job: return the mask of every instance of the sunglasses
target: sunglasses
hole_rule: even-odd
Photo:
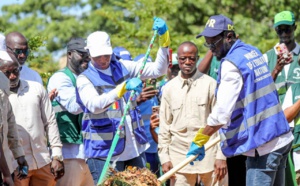
[[[12,74],[17,75],[18,75],[22,68],[23,67],[19,67],[11,71],[2,71],[5,76],[8,77]]]
[[[213,43],[212,44],[204,43],[204,46],[210,49],[215,49],[217,44],[224,38],[222,36],[220,39]]]
[[[27,57],[29,55],[30,51],[30,49],[26,48],[28,49],[15,49],[17,48],[13,49],[7,46],[7,48],[11,50],[16,56],[18,56],[22,54],[26,55]]]
[[[74,50],[72,51],[76,53],[84,59],[88,58],[89,56],[88,52],[80,52],[76,50]]]
[[[278,35],[284,34],[282,33],[285,32],[286,34],[290,34],[292,32],[293,28],[293,27],[279,28],[278,27],[275,29]]]

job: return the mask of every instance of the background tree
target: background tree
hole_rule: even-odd
[[[204,39],[196,39],[195,36],[203,29],[206,22],[211,15],[218,14],[223,14],[231,18],[235,24],[235,29],[242,40],[257,47],[264,53],[279,41],[273,27],[273,18],[276,13],[285,10],[289,10],[295,13],[297,22],[300,15],[300,0],[242,0],[238,1],[230,0],[217,0],[213,1],[207,0],[163,0],[90,0],[25,0],[23,4],[15,4],[2,7],[2,15],[0,19],[1,30],[5,33],[12,31],[21,31],[30,41],[30,47],[33,48],[35,42],[40,43],[42,47],[36,47],[33,51],[35,58],[31,59],[30,65],[41,73],[54,71],[58,67],[51,63],[53,60],[50,54],[57,54],[57,52],[65,48],[66,44],[71,37],[78,36],[86,38],[89,33],[98,30],[103,30],[109,33],[111,36],[113,46],[122,46],[128,49],[131,53],[133,57],[141,53],[145,53],[152,33],[153,16],[161,17],[167,21],[170,32],[173,51],[176,51],[178,45],[185,40],[189,40],[195,42],[199,47],[201,56],[204,55],[207,49],[203,47]],[[150,55],[154,58],[158,46],[158,42]],[[300,39],[299,28],[296,32],[297,40]]]

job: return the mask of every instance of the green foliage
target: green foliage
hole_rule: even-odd
[[[39,35],[32,37],[28,39],[28,44],[31,52],[30,53],[27,60],[31,61],[30,62],[29,66],[35,70],[41,75],[43,82],[45,86],[49,78],[54,72],[58,70],[58,64],[53,62],[52,55],[51,57],[50,53],[42,49],[41,51],[41,48],[45,47],[47,38]]]
[[[46,43],[44,41],[48,38],[44,37],[43,37],[39,35],[35,36],[32,36],[34,37],[28,39],[28,44],[31,52],[28,57],[29,60],[31,60],[35,58],[34,53],[38,51],[40,47],[45,46],[46,46]]]
[[[52,62],[50,52],[54,52],[65,48],[67,42],[71,37],[78,36],[86,38],[92,31],[101,30],[108,32],[111,36],[113,46],[122,46],[128,49],[131,53],[133,57],[141,53],[145,53],[153,33],[152,31],[153,17],[157,16],[166,20],[170,31],[172,45],[171,47],[175,53],[179,44],[187,40],[195,42],[198,45],[201,56],[205,54],[207,49],[203,46],[204,38],[196,39],[195,36],[203,30],[207,20],[211,15],[220,14],[224,14],[233,20],[235,24],[235,29],[240,38],[244,41],[257,47],[264,53],[279,41],[273,27],[273,18],[276,13],[285,10],[290,10],[294,12],[297,20],[300,14],[300,2],[292,0],[279,0],[275,1],[269,0],[242,0],[238,1],[230,0],[217,0],[213,1],[205,0],[163,0],[62,0],[25,0],[24,4],[18,5],[16,4],[2,7],[2,16],[0,20],[1,29],[7,33],[11,31],[20,31],[28,38],[30,38],[31,52],[30,65],[39,70],[40,73],[53,71],[58,68]],[[158,47],[158,40],[156,41],[150,56],[154,58]],[[296,32],[297,40],[300,39],[299,28]]]

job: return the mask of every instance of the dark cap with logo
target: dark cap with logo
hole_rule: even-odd
[[[67,51],[70,51],[75,50],[81,52],[87,52],[86,48],[85,50],[86,44],[86,40],[82,38],[76,37],[78,38],[72,38],[67,44]]]
[[[214,37],[218,35],[224,31],[227,31],[234,30],[233,22],[230,19],[223,15],[215,15],[210,17],[206,24],[204,31],[200,33],[200,34],[195,37],[198,38],[202,36],[209,37]]]

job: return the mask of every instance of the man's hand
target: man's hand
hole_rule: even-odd
[[[281,71],[285,65],[290,64],[292,61],[293,63],[293,57],[292,59],[293,55],[290,53],[289,53],[287,58],[284,57],[283,54],[279,54],[277,57],[277,62],[275,67],[276,71],[277,69],[280,73]]]
[[[14,186],[14,183],[11,176],[7,176],[9,177],[3,177],[3,181],[4,185],[10,186]]]
[[[55,180],[57,180],[61,178],[64,174],[65,170],[64,172],[64,163],[54,159],[53,161],[52,159],[51,166],[51,171],[55,178]]]
[[[17,178],[21,180],[26,178],[28,174],[28,164],[24,156],[20,156],[22,157],[19,157],[16,159],[19,166],[19,172],[17,176]]]
[[[131,78],[133,79],[129,79],[122,83],[116,86],[118,87],[114,88],[116,89],[118,98],[120,98],[128,91],[134,90],[138,93],[140,93],[142,90],[143,85],[141,80],[138,78]]]
[[[214,168],[215,168],[214,172],[216,176],[216,180],[220,181],[221,180],[224,178],[227,173],[227,165],[226,160],[215,159],[217,160],[215,160]]]
[[[282,70],[284,66],[291,63],[292,61],[293,63],[293,58],[292,58],[293,56],[290,52],[287,56],[287,58],[284,58],[283,54],[278,54],[277,58],[277,62],[274,69],[273,70],[271,74],[273,79],[274,82],[276,80],[278,75]]]
[[[54,89],[49,92],[48,96],[50,100],[50,101],[54,101],[53,100],[58,94],[58,92],[56,88]]]
[[[192,155],[198,156],[196,158],[195,160],[194,158],[194,161],[202,161],[202,160],[205,156],[205,150],[204,146],[199,147],[198,145],[193,142],[192,142],[190,146],[189,150],[186,156],[187,158]],[[194,165],[194,164],[193,160],[192,162],[190,162],[190,165]]]
[[[155,113],[151,115],[150,118],[150,130],[155,130],[155,128],[159,127],[159,120],[160,122],[159,118],[156,113]]]
[[[140,104],[152,98],[156,95],[158,94],[158,90],[155,90],[153,87],[149,86],[150,87],[145,87],[143,88],[141,93],[140,94],[137,98],[136,100],[138,105],[139,104]]]
[[[171,161],[167,162],[163,164],[162,165],[162,169],[163,173],[166,173],[172,169],[173,167],[172,163],[170,162]],[[175,175],[173,175],[169,178],[175,178]]]
[[[153,113],[150,117],[150,132],[154,141],[157,143],[158,143],[158,135],[155,130],[158,126],[159,128],[159,121],[160,121],[157,113]]]
[[[157,18],[154,18],[154,21],[152,29],[155,30],[157,30],[160,37],[159,38],[159,42],[161,47],[166,47],[170,46],[170,38],[168,28],[166,23],[163,19],[159,18],[155,17]]]

